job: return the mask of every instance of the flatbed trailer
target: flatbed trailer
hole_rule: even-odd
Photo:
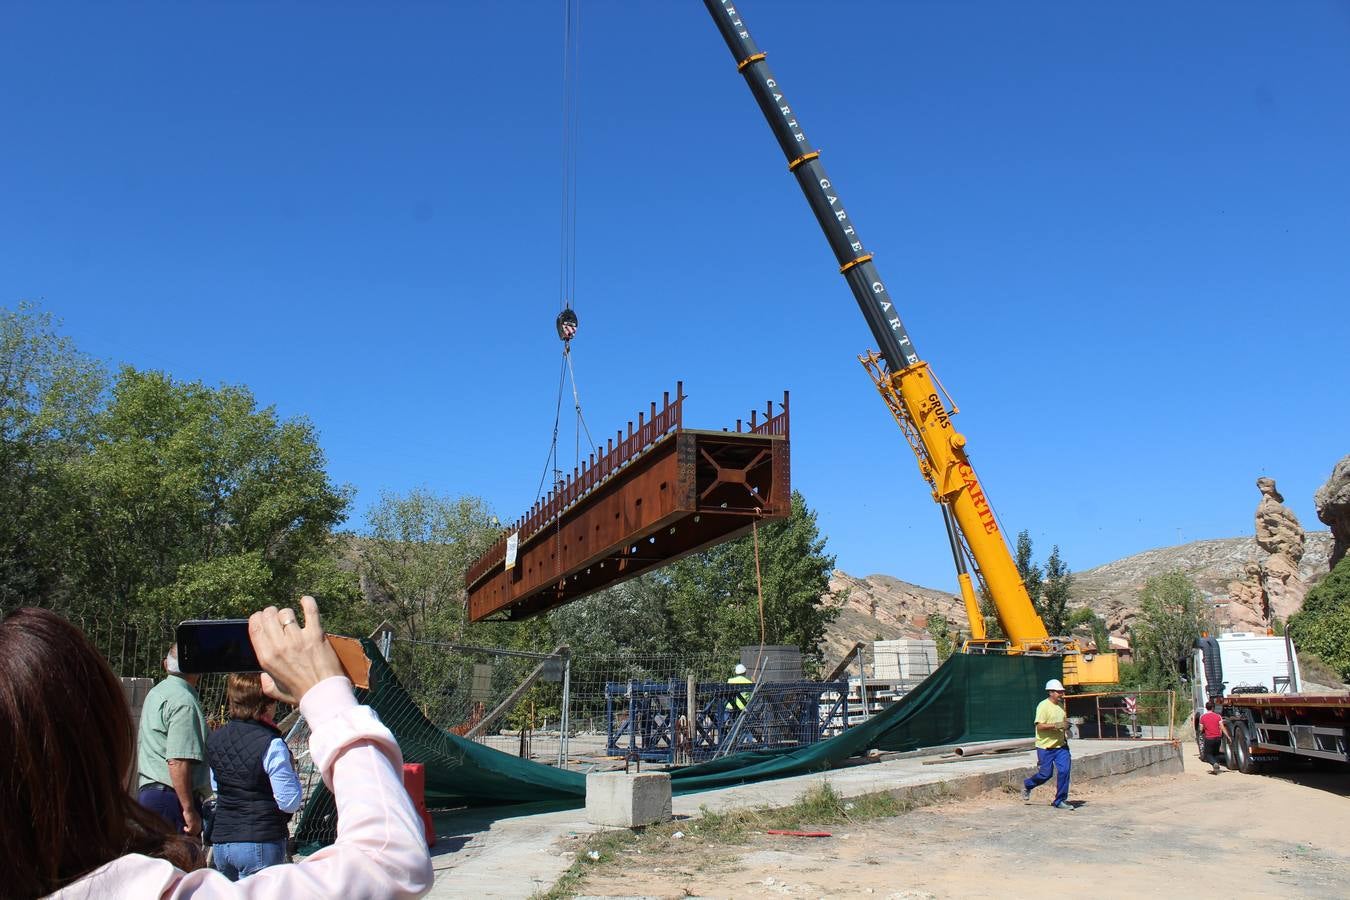
[[[1229,767],[1247,774],[1259,773],[1263,765],[1292,757],[1312,758],[1350,764],[1350,694],[1299,694],[1239,693],[1221,698],[1216,704],[1228,727],[1229,735],[1224,747]]]

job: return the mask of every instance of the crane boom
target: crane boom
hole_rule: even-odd
[[[966,453],[966,438],[954,429],[951,419],[958,411],[929,368],[919,356],[890,295],[824,167],[760,49],[753,40],[733,0],[703,0],[768,123],[827,240],[881,351],[859,357],[915,453],[920,471],[942,509],[974,643],[985,641],[984,624],[965,561],[969,558],[993,602],[1011,652],[1066,652],[1066,681],[1115,681],[1115,656],[1103,653],[1097,665],[1072,642],[1050,637],[1029,596],[983,488]]]
[[[794,174],[834,253],[843,274],[892,372],[920,361],[891,298],[823,166],[819,152],[812,147],[765,60],[766,54],[759,50],[730,0],[704,0],[788,161],[789,170]]]

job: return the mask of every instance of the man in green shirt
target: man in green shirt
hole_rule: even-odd
[[[1053,771],[1057,777],[1056,784],[1057,790],[1052,806],[1057,809],[1070,811],[1074,808],[1067,800],[1070,781],[1071,761],[1067,740],[1067,719],[1064,707],[1064,687],[1058,679],[1052,679],[1046,683],[1048,698],[1040,702],[1036,709],[1034,723],[1038,770],[1034,775],[1024,781],[1023,800],[1029,800],[1033,789],[1049,780]]]
[[[201,801],[210,791],[210,773],[205,761],[206,723],[196,688],[200,675],[183,675],[178,668],[177,647],[173,645],[162,662],[168,675],[147,694],[141,715],[138,740],[138,800],[141,805],[157,813],[182,833],[195,836],[201,833]]]

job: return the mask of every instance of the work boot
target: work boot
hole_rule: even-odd
[[[1031,788],[1025,787],[1025,785],[1021,793],[1021,798],[1023,802],[1028,802],[1031,797]]]
[[[1052,803],[1051,807],[1063,811],[1074,811],[1075,807],[1071,805],[1068,801],[1066,801],[1059,803]]]

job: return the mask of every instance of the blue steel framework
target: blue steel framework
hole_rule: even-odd
[[[687,748],[680,747],[679,723],[687,708],[686,682],[628,682],[609,682],[605,688],[607,735],[607,754],[651,762],[675,763],[681,750],[686,749],[691,760],[700,761],[740,751],[805,746],[840,732],[847,727],[848,683],[807,681],[734,685],[721,682],[698,683],[695,688],[696,706],[692,740]],[[743,695],[750,700],[743,713],[737,709],[736,698]]]

